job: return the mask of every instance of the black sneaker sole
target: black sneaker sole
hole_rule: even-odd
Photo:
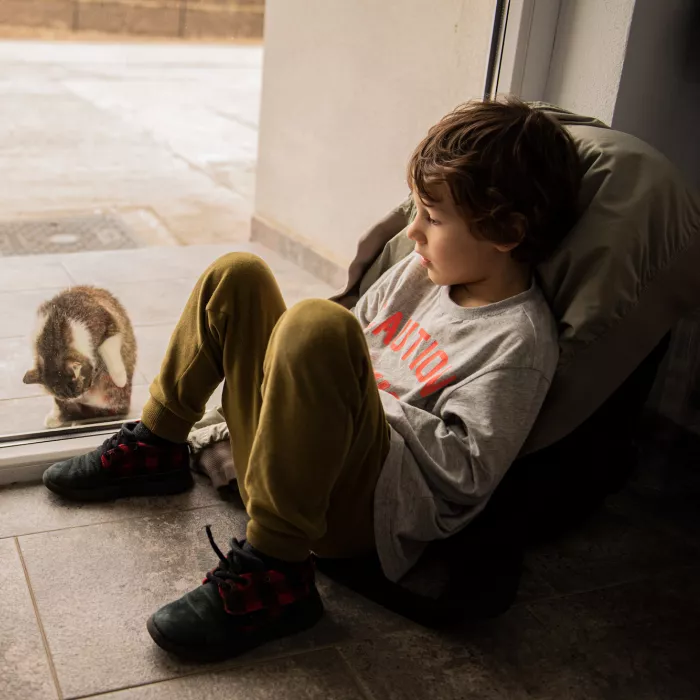
[[[267,627],[255,632],[245,632],[227,644],[210,647],[193,647],[180,644],[170,639],[161,632],[152,615],[147,622],[147,629],[154,642],[162,649],[175,655],[184,660],[199,662],[213,662],[226,660],[246,653],[266,643],[307,630],[317,624],[324,612],[323,604],[317,591],[314,591],[305,604],[299,603],[282,618]]]
[[[48,478],[48,472],[44,472],[43,481],[44,485],[52,492],[67,499],[74,501],[92,502],[107,501],[136,496],[152,496],[171,495],[184,492],[195,486],[191,471],[184,471],[139,477],[133,477],[116,480],[112,483],[92,489],[75,489],[55,483]]]

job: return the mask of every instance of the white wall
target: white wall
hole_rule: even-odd
[[[561,0],[559,17],[550,71],[545,90],[544,99],[572,111],[601,119],[608,124],[612,121],[623,65],[635,0]],[[666,0],[650,0],[662,4]]]
[[[543,99],[580,113],[598,117],[615,128],[638,136],[661,151],[682,170],[691,183],[700,187],[700,69],[699,46],[695,46],[694,72],[689,72],[690,27],[694,28],[697,36],[700,13],[696,0],[561,0],[553,53]],[[556,0],[536,0],[543,3],[552,3]]]
[[[698,0],[637,0],[612,123],[614,128],[634,134],[657,148],[682,170],[691,183],[700,188],[700,71],[697,58],[700,46],[690,44],[695,40],[688,32],[700,19],[697,9],[694,16],[692,5]],[[696,51],[692,69],[690,50]]]
[[[342,265],[352,259],[358,235],[406,197],[405,166],[412,150],[431,125],[460,102],[482,96],[495,4],[495,0],[266,0],[265,51],[255,209],[255,216],[305,242]]]

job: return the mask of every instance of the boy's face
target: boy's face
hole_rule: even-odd
[[[490,280],[505,264],[513,260],[508,253],[514,246],[496,244],[490,241],[477,238],[470,232],[469,226],[455,206],[448,188],[443,183],[438,191],[441,198],[438,204],[426,206],[415,191],[413,197],[417,210],[417,215],[407,231],[408,237],[415,242],[415,250],[421,257],[421,262],[426,268],[432,282],[439,286],[474,285]]]

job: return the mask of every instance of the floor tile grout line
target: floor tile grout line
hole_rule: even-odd
[[[62,288],[62,286],[39,287],[32,285],[34,286],[23,288],[24,287],[14,288],[0,289],[0,294],[28,293],[48,291],[49,292],[54,292]],[[11,256],[14,257],[30,257],[30,255],[26,255],[24,256]],[[8,255],[5,259],[8,259]],[[17,335],[12,337],[18,337]]]
[[[172,237],[174,243],[166,247],[179,248],[188,247],[167,224],[165,219],[161,215],[157,209],[156,210],[152,204],[147,204],[140,208],[150,214],[170,237]]]
[[[559,592],[539,598],[535,598],[514,603],[511,608],[530,608],[528,606],[562,600],[571,597],[608,590],[620,586],[641,582],[653,578],[653,575],[643,574],[644,575],[609,583],[598,586],[571,591]],[[669,570],[664,573],[669,573],[673,570]]]
[[[259,131],[259,123],[255,123],[251,122],[246,119],[234,114],[224,112],[218,109],[212,109],[212,112],[218,116],[228,121],[230,121],[236,124],[250,129],[256,132],[256,135]]]
[[[225,673],[236,670],[242,671],[250,668],[254,668],[265,664],[281,661],[319,652],[333,650],[338,652],[337,643],[314,647],[309,649],[302,649],[249,660],[234,658],[224,662],[214,662],[206,667],[184,672],[179,675],[138,683],[134,683],[90,694],[70,696],[69,700],[87,700],[98,699],[103,696],[127,690],[151,686],[212,673]],[[372,696],[367,700],[375,700]]]
[[[62,258],[58,259],[58,263],[61,268],[65,273],[70,281],[71,286],[77,286],[78,282],[75,279],[66,265]]]
[[[60,684],[48,641],[40,614],[23,553],[20,546],[19,539],[15,537],[15,545],[20,560],[35,616],[50,672],[57,694],[58,700],[63,700],[64,696]]]
[[[3,398],[0,398],[0,403],[7,401],[27,400],[32,399],[43,398],[47,398],[48,394],[34,394],[34,395]]]
[[[360,675],[350,663],[343,652],[342,647],[336,647],[336,651],[343,665],[357,687],[361,695],[367,700],[377,700],[369,688],[366,687]]]
[[[529,610],[530,606],[548,602],[557,601],[572,597],[609,590],[631,584],[639,583],[663,577],[689,569],[698,568],[693,565],[672,566],[666,570],[617,581],[590,588],[558,593],[550,596],[523,601],[514,604],[511,608],[526,608],[536,617],[535,611]]]
[[[225,185],[220,182],[206,170],[206,168],[190,160],[186,157],[179,153],[177,153],[166,144],[166,150],[168,150],[173,158],[180,161],[193,172],[195,172],[207,179],[209,183],[217,187],[236,194],[241,197],[244,197],[244,194],[235,188]]]
[[[109,520],[69,526],[10,535],[0,536],[0,540],[24,537],[30,537],[36,535],[47,534],[101,525],[111,524],[133,520],[157,517],[174,513],[183,512],[191,512],[206,508],[215,507],[221,507],[227,505],[227,502],[206,504],[199,506],[194,506],[186,508],[177,508],[131,516]]]

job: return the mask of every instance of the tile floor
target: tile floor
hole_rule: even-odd
[[[214,561],[202,527],[210,523],[219,541],[242,534],[246,517],[234,504],[222,502],[204,477],[198,477],[195,490],[175,497],[127,500],[106,504],[75,505],[64,503],[37,484],[17,485],[0,489],[0,697],[15,700],[96,697],[114,700],[185,700],[214,695],[229,698],[400,700],[533,699],[570,700],[691,700],[697,698],[700,678],[697,656],[700,645],[700,516],[693,498],[646,492],[632,486],[609,500],[607,507],[577,532],[529,552],[520,601],[499,619],[466,625],[449,633],[426,630],[379,607],[321,576],[320,587],[328,611],[322,622],[309,632],[272,644],[234,662],[211,665],[186,664],[168,656],[152,644],[143,624],[151,611],[195,585]]]
[[[32,431],[43,428],[43,420],[51,405],[51,399],[36,385],[22,384],[23,373],[32,365],[31,335],[37,307],[65,287],[78,284],[93,284],[107,288],[117,296],[130,314],[137,338],[139,355],[132,399],[132,413],[137,415],[146,398],[148,385],[157,372],[174,325],[197,277],[218,256],[231,251],[255,252],[266,260],[275,274],[286,300],[290,305],[306,297],[327,297],[333,291],[330,287],[264,247],[249,242],[181,247],[169,246],[117,251],[79,253],[51,256],[0,257],[0,435]]]

